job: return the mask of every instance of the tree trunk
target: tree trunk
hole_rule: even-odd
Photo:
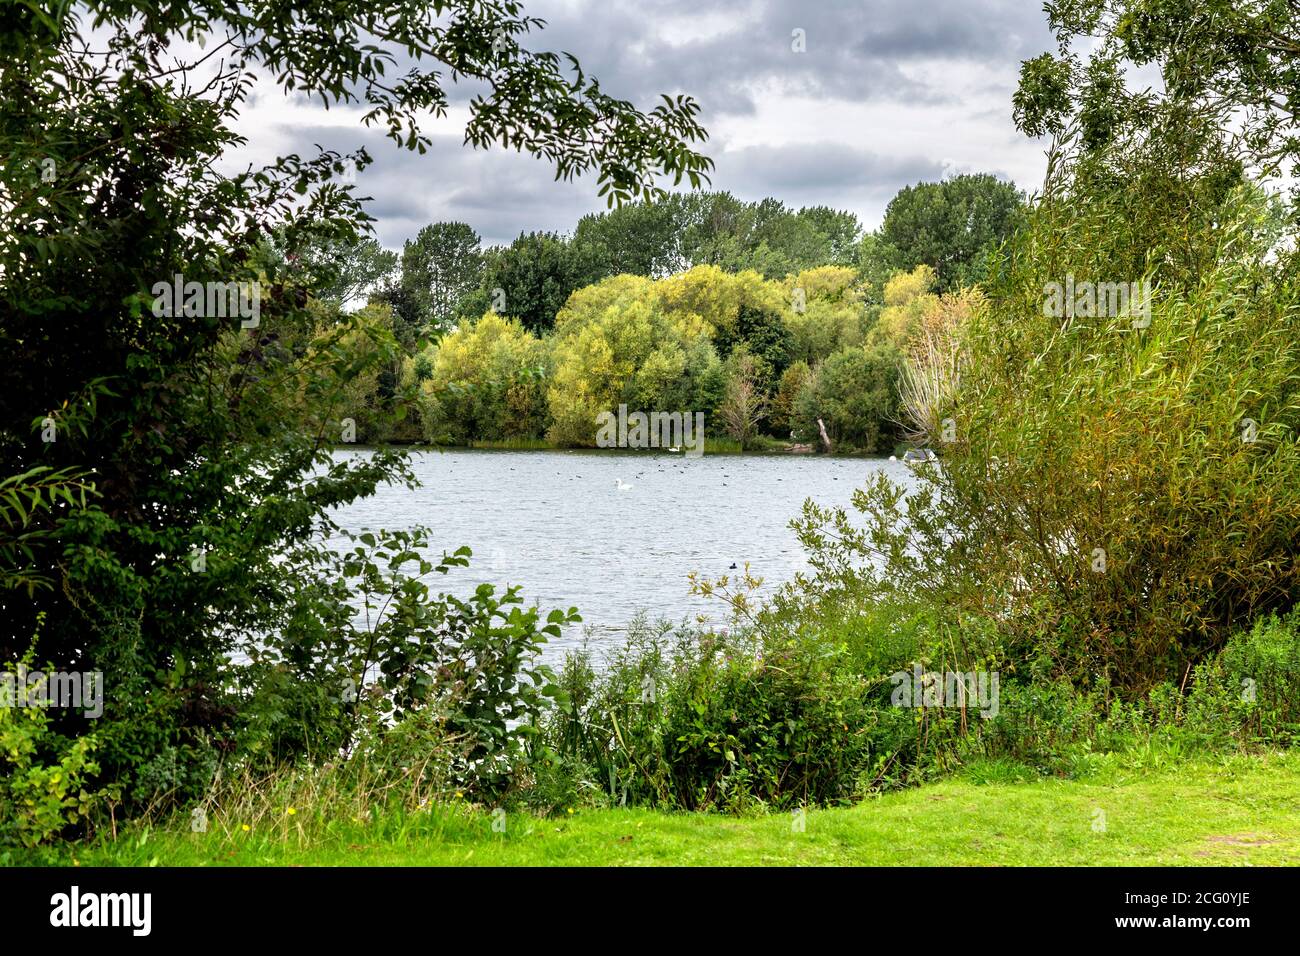
[[[817,421],[819,428],[821,439],[828,453],[832,451],[832,445],[826,430],[822,419],[818,417]]]

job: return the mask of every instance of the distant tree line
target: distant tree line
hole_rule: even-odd
[[[715,418],[713,428],[747,444],[760,435],[808,441],[819,436],[821,418],[838,444],[871,452],[897,436],[899,362],[922,316],[948,296],[988,275],[989,262],[1023,215],[1024,201],[1013,185],[984,173],[906,187],[891,201],[879,230],[865,232],[854,213],[821,206],[791,209],[775,198],[746,203],[725,192],[682,193],[584,216],[571,233],[525,232],[508,245],[485,247],[469,224],[443,221],[423,227],[397,255],[368,240],[348,248],[315,244],[296,253],[291,266],[310,270],[333,309],[367,297],[366,321],[388,326],[407,354],[379,374],[369,405],[387,405],[404,386],[417,414],[367,439],[465,441],[542,437],[565,444],[589,444],[596,407],[579,409],[564,393],[566,385],[584,388],[584,399],[706,411]],[[607,366],[631,325],[648,320],[648,337],[625,359],[648,364],[633,376]],[[690,288],[687,306],[664,305],[663,289]],[[575,320],[594,301],[613,313]],[[592,336],[604,336],[611,351],[591,354]],[[664,387],[647,389],[645,381],[656,374]],[[612,282],[618,276],[640,278],[641,282]],[[689,332],[676,319],[690,315]]]

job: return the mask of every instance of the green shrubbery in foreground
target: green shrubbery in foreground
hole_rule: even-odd
[[[1065,681],[1045,682],[1032,669],[1002,674],[995,716],[981,717],[977,709],[892,707],[887,669],[914,659],[912,640],[890,626],[857,628],[851,642],[769,644],[751,634],[739,638],[636,623],[625,647],[598,672],[588,654],[571,654],[560,676],[560,704],[518,737],[507,785],[497,763],[487,775],[467,765],[463,735],[425,709],[394,724],[371,721],[361,727],[347,759],[288,765],[229,764],[203,800],[153,820],[165,829],[218,831],[235,847],[248,840],[310,844],[337,829],[410,826],[412,836],[446,837],[445,827],[423,824],[474,805],[486,826],[496,813],[567,817],[590,809],[643,806],[661,809],[720,810],[748,817],[820,805],[841,805],[959,773],[978,782],[1011,783],[1053,778],[1087,780],[1111,765],[1142,771],[1166,769],[1183,762],[1292,748],[1300,735],[1300,611],[1285,618],[1269,617],[1232,636],[1223,652],[1194,670],[1186,687],[1162,683],[1140,700],[1128,701],[1098,689],[1084,694]],[[8,819],[18,820],[5,841],[33,846],[57,832],[45,814],[9,814],[33,789],[28,775],[13,773],[0,793]],[[881,670],[865,676],[855,662],[876,659]],[[111,844],[111,829],[106,821],[96,835]]]

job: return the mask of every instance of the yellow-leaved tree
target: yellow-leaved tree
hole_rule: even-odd
[[[729,282],[707,282],[700,276],[683,283],[680,276],[658,282],[634,276],[616,276],[574,293],[558,315],[552,342],[554,370],[547,396],[552,421],[547,436],[557,444],[591,446],[596,442],[598,416],[626,402],[631,410],[681,412],[710,411],[716,404],[721,386],[721,366],[711,341],[712,319],[728,313]]]
[[[463,324],[405,364],[404,379],[418,383],[420,412],[425,436],[429,441],[456,442],[540,437],[545,427],[546,413],[545,383],[550,366],[547,346],[516,320],[488,312],[475,322]]]

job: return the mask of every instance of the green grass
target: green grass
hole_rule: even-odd
[[[1228,758],[1154,770],[1133,769],[1122,761],[1099,757],[1087,780],[1016,780],[1024,771],[1003,765],[978,765],[947,781],[878,797],[849,808],[807,811],[804,832],[796,832],[790,813],[751,818],[624,809],[584,810],[550,820],[522,813],[506,815],[503,832],[494,832],[489,812],[460,803],[413,814],[391,813],[361,820],[330,820],[305,807],[247,831],[228,819],[200,834],[185,828],[130,831],[115,841],[61,849],[49,862],[106,865],[886,865],[1300,865],[1300,754]]]

